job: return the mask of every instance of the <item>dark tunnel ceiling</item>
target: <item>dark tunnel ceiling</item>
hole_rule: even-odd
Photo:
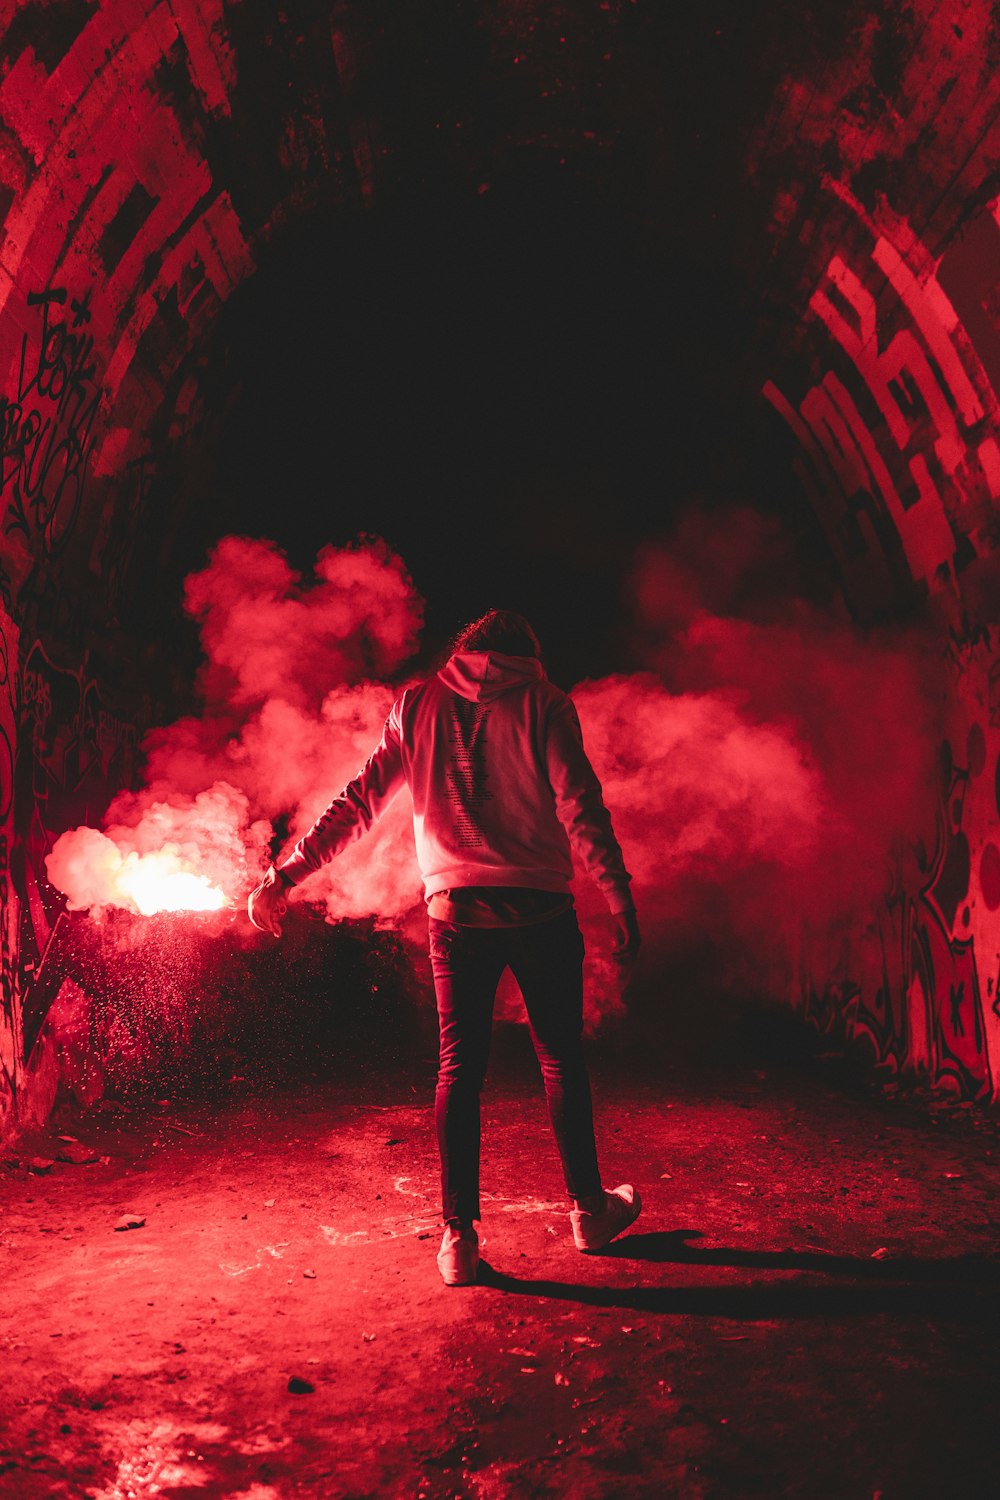
[[[613,97],[601,99],[597,27],[574,5],[536,24],[516,82],[491,60],[475,7],[450,7],[432,35],[393,9],[364,98],[393,149],[366,210],[314,202],[231,299],[206,351],[212,406],[228,414],[212,450],[211,500],[197,545],[228,529],[274,536],[304,568],[324,541],[345,541],[362,529],[383,535],[401,552],[428,598],[432,634],[500,599],[533,612],[559,636],[566,607],[586,603],[573,628],[591,658],[619,649],[609,633],[621,610],[622,577],[638,539],[665,530],[680,505],[747,493],[775,508],[788,505],[787,439],[762,412],[758,395],[774,325],[762,313],[759,276],[766,262],[763,210],[746,181],[744,151],[791,51],[820,46],[816,14],[775,5],[675,8],[622,25]],[[554,69],[566,86],[555,116],[542,98]],[[597,124],[601,139],[581,145],[581,124]],[[844,26],[841,8],[828,6],[825,28]],[[814,540],[798,512],[806,548]]]
[[[953,192],[968,160],[965,109],[987,122],[992,59],[979,4],[958,5],[953,28],[933,4],[651,3],[615,0],[537,8],[517,3],[223,4],[209,13],[184,0],[156,12],[175,17],[143,53],[132,50],[118,8],[68,1],[20,7],[6,42],[19,67],[28,38],[45,85],[106,15],[108,48],[92,58],[101,124],[144,120],[150,156],[92,245],[66,228],[76,267],[91,265],[110,349],[150,307],[114,398],[104,492],[120,484],[124,511],[134,462],[150,457],[150,501],[114,626],[161,640],[163,612],[179,627],[180,578],[221,534],[236,530],[275,537],[304,568],[323,542],[380,532],[401,551],[429,602],[433,635],[499,595],[595,653],[594,671],[613,666],[623,577],[636,540],[662,531],[693,494],[705,505],[747,495],[786,517],[822,591],[837,584],[790,469],[794,439],[760,394],[770,377],[799,392],[816,376],[802,365],[803,310],[844,228],[832,182],[868,208],[885,192],[934,254],[989,195],[989,150]],[[212,238],[215,214],[228,239],[209,276],[194,249],[146,235],[163,175],[184,170],[204,194],[172,233]],[[69,153],[60,163],[84,224],[95,186]],[[933,109],[918,108],[930,42],[947,57]],[[7,153],[0,177],[11,195],[32,171]],[[40,232],[34,278],[61,274]],[[898,107],[914,116],[913,136],[885,129]],[[124,259],[123,307],[107,295]],[[50,242],[61,235],[57,179]]]
[[[351,230],[313,231],[276,268],[260,273],[226,309],[218,362],[233,382],[227,421],[216,448],[217,525],[277,537],[304,566],[324,541],[346,542],[360,529],[380,533],[403,554],[425,596],[459,618],[500,597],[526,609],[560,605],[585,588],[592,622],[620,613],[619,578],[640,538],[666,530],[672,511],[694,492],[733,493],[731,434],[739,416],[730,370],[720,368],[730,343],[751,338],[748,309],[726,288],[690,268],[685,299],[673,296],[661,261],[645,257],[624,240],[619,221],[553,188],[507,202],[491,199],[422,215],[377,215]]]

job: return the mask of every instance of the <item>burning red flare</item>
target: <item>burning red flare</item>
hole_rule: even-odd
[[[186,867],[185,862],[169,849],[142,856],[130,853],[123,862],[116,884],[124,896],[143,916],[168,911],[218,910],[226,904],[225,894],[204,876]]]
[[[148,916],[160,912],[219,910],[227,904],[226,894],[169,843],[153,853],[124,852],[110,839],[95,829],[78,829],[59,838],[48,860],[58,868],[60,885],[73,891],[69,904],[70,910],[113,905]]]

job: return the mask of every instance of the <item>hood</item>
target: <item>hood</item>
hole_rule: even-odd
[[[506,655],[494,652],[456,652],[436,675],[448,688],[471,701],[488,702],[513,689],[539,681],[544,675],[541,663],[533,657]]]

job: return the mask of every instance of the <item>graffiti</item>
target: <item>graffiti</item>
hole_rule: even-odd
[[[792,429],[803,453],[798,466],[847,581],[873,588],[872,555],[890,563],[901,551],[909,576],[928,589],[939,586],[976,552],[951,523],[963,509],[966,521],[1000,495],[1000,449],[993,434],[998,404],[982,363],[926,252],[903,222],[887,223],[887,229],[865,223],[865,259],[854,268],[842,254],[833,254],[809,300],[809,309],[827,329],[837,352],[833,363],[796,406],[769,380],[762,393]]]
[[[918,976],[925,1006],[931,1003],[927,1022],[930,1034],[929,1065],[935,1082],[968,1099],[988,1096],[991,1090],[990,1068],[985,1039],[981,994],[972,938],[957,933],[968,926],[969,910],[958,911],[969,895],[971,864],[969,844],[962,825],[972,770],[953,767],[949,746],[945,745],[942,756],[941,796],[938,811],[936,846],[930,858],[917,858],[923,882],[910,919],[910,974]]]
[[[805,331],[816,341],[811,381],[793,400],[769,380],[762,393],[797,439],[797,470],[837,561],[849,603],[862,618],[884,615],[916,586],[928,593],[948,588],[952,604],[943,643],[956,701],[971,704],[991,730],[1000,725],[1000,668],[995,661],[995,621],[972,583],[963,598],[963,569],[992,547],[991,526],[1000,492],[1000,409],[991,379],[1000,377],[1000,345],[994,321],[983,313],[996,297],[996,259],[980,252],[1000,246],[997,204],[990,205],[962,239],[935,262],[910,228],[882,199],[872,216],[841,183],[826,184],[850,214],[839,243],[807,290]],[[987,836],[973,869],[971,842],[982,843],[982,796],[968,791],[987,764],[986,731],[977,723],[970,732],[965,768],[955,767],[949,746],[943,747],[936,827],[925,843],[913,838],[893,851],[885,896],[841,933],[807,940],[800,1001],[815,1026],[859,1040],[881,1068],[917,1073],[964,1099],[986,1098],[994,1092],[987,1021],[992,1026],[995,1003],[985,1015],[974,937],[988,953],[984,917],[1000,906],[1000,863]]]
[[[93,355],[94,341],[87,327],[91,320],[90,291],[82,299],[70,298],[65,287],[27,294],[27,306],[39,310],[40,328],[36,349],[32,350],[28,333],[23,333],[14,397],[0,397],[0,496],[8,500],[2,528],[7,535],[20,534],[27,541],[38,540],[46,558],[58,557],[72,534],[82,506],[94,425],[101,398]]]
[[[23,637],[57,643],[63,651],[75,649],[92,635],[95,623],[123,626],[138,636],[151,617],[156,592],[143,570],[157,566],[173,539],[164,535],[169,483],[149,453],[126,463],[120,475],[95,481],[89,489],[86,512],[78,518],[72,544],[57,561],[48,556],[26,557],[19,568],[17,558],[0,559],[0,601],[21,623]],[[176,465],[177,449],[170,454]]]
[[[16,1095],[20,1057],[20,1019],[18,959],[18,925],[19,907],[14,885],[11,858],[14,835],[14,803],[17,702],[16,670],[18,634],[13,622],[0,609],[0,1062],[3,1090],[8,1098]]]
[[[22,669],[15,804],[15,828],[24,901],[20,937],[21,974],[28,976],[37,968],[63,907],[61,897],[48,885],[44,861],[59,833],[75,824],[95,821],[113,794],[133,782],[139,749],[139,731],[134,721],[116,712],[108,703],[102,688],[83,667],[71,672],[55,665],[39,641],[25,655]]]
[[[970,846],[963,825],[968,788],[976,767],[955,768],[948,743],[942,747],[940,792],[933,849],[928,853],[920,842],[901,845],[894,851],[886,894],[866,935],[841,935],[835,960],[814,946],[802,966],[802,1011],[821,1032],[842,1034],[863,1044],[878,1067],[924,1075],[934,1084],[962,1098],[978,1100],[991,1097],[993,1086],[984,1022],[982,998],[967,907],[971,874]],[[832,977],[820,988],[812,975],[822,957]]]
[[[73,671],[56,665],[41,642],[35,640],[18,667],[18,629],[0,609],[0,1129],[30,1084],[29,1057],[64,976],[55,940],[64,918],[65,899],[48,883],[45,860],[59,834],[76,823],[95,822],[112,795],[134,782],[141,735],[136,721],[119,711],[84,662]]]
[[[17,611],[25,629],[30,635],[67,643],[86,640],[91,621],[85,592],[78,577],[70,572],[69,579],[40,561],[34,563],[17,593]]]

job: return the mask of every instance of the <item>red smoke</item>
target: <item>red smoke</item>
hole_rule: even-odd
[[[85,827],[62,835],[46,861],[50,880],[68,895],[70,910],[119,905],[148,915],[163,910],[216,909],[237,898],[261,862],[273,829],[264,819],[252,820],[246,795],[225,781],[219,781],[193,796],[178,792],[162,798],[129,793],[117,799],[107,814],[105,834]]]
[[[184,602],[187,613],[199,622],[207,660],[199,682],[207,707],[233,714],[275,701],[316,710],[332,687],[388,678],[414,654],[422,622],[422,605],[400,559],[379,539],[368,538],[352,548],[322,548],[315,563],[315,582],[305,588],[281,552],[271,543],[236,536],[224,538],[215,548],[208,567],[186,579]]]
[[[668,541],[644,549],[632,580],[638,648],[648,670],[581,684],[574,691],[587,741],[633,875],[651,972],[657,954],[729,953],[742,979],[786,954],[800,916],[835,918],[882,886],[888,848],[896,832],[918,827],[926,808],[935,741],[927,656],[916,637],[860,635],[844,617],[806,603],[794,592],[794,565],[771,523],[747,511],[711,518],[693,512]],[[303,582],[273,543],[230,536],[217,545],[205,569],[186,580],[185,607],[200,623],[206,659],[200,680],[206,713],[154,731],[148,736],[146,787],[118,798],[107,813],[105,835],[84,829],[62,835],[49,859],[49,876],[77,908],[129,903],[115,889],[116,862],[163,850],[239,904],[266,862],[275,824],[287,832],[286,851],[369,756],[400,683],[390,684],[416,646],[423,610],[401,561],[376,539],[319,554],[314,581]],[[379,828],[308,880],[300,899],[323,901],[329,919],[373,916],[388,926],[421,909],[421,887],[413,849],[409,798],[402,795]],[[614,970],[599,961],[604,942],[590,942],[597,1008],[614,1008]],[[607,919],[589,881],[579,880],[578,897],[585,922]]]
[[[378,739],[395,691],[384,681],[411,656],[419,635],[423,608],[400,560],[378,538],[319,553],[313,581],[304,582],[273,543],[227,536],[214,550],[205,569],[186,579],[185,607],[199,622],[207,659],[199,680],[206,713],[150,732],[146,742],[146,786],[116,799],[107,812],[105,845],[93,830],[79,829],[61,836],[47,862],[49,877],[76,908],[134,904],[120,890],[114,854],[168,847],[189,871],[206,875],[234,902],[240,903],[266,863],[276,820],[284,819],[292,844],[361,766]],[[419,882],[405,796],[361,849],[353,849],[309,881],[308,898],[325,902],[330,919],[375,914],[390,922],[419,900]]]
[[[821,608],[796,593],[797,566],[777,525],[750,510],[711,515],[692,510],[665,542],[643,549],[632,580],[638,648],[653,674],[611,694],[608,683],[587,685],[576,694],[604,770],[649,920],[678,942],[698,936],[729,950],[735,967],[748,976],[787,952],[801,918],[831,926],[886,887],[889,850],[900,833],[913,836],[933,818],[940,659],[920,630],[861,631],[835,606]]]

